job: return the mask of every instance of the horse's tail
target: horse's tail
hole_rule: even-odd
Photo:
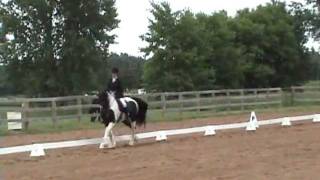
[[[144,125],[145,128],[146,124],[146,117],[148,108],[148,104],[146,102],[139,98],[135,97],[130,97],[133,99],[137,102],[139,110],[136,116],[135,121],[136,119],[136,123],[139,127],[140,126]]]

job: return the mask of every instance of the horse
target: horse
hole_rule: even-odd
[[[106,91],[98,94],[98,99],[94,99],[92,103],[95,104],[99,104],[100,108],[95,107],[89,109],[89,114],[97,114],[91,117],[91,121],[93,122],[97,119],[105,125],[105,133],[103,137],[103,140],[99,147],[100,149],[104,148],[105,144],[108,143],[108,148],[115,148],[116,144],[112,130],[116,124],[121,122],[127,126],[131,129],[131,140],[129,141],[129,145],[134,145],[137,140],[135,134],[135,130],[137,126],[139,127],[143,125],[145,128],[146,122],[146,115],[148,108],[148,104],[140,98],[134,97],[124,97],[117,100],[112,92]],[[126,108],[126,112],[120,111],[118,103],[122,103],[122,106]],[[96,115],[99,114],[99,116]]]

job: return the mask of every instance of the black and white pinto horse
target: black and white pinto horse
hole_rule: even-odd
[[[121,98],[117,101],[115,97],[113,92],[103,92],[98,94],[98,99],[93,100],[92,104],[99,104],[102,108],[93,108],[89,109],[89,114],[95,114],[91,118],[92,123],[97,119],[105,125],[105,132],[102,143],[100,144],[100,148],[104,148],[105,144],[108,144],[108,148],[115,148],[116,144],[115,138],[112,130],[116,124],[122,122],[131,129],[131,139],[128,144],[133,146],[136,141],[135,132],[136,126],[141,126],[146,124],[146,115],[148,107],[147,103],[139,98],[133,97],[125,97]],[[119,106],[118,102],[122,103],[123,108],[126,108],[127,112],[121,112]]]

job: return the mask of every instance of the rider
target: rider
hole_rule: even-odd
[[[112,77],[109,81],[107,87],[107,91],[111,91],[114,92],[115,97],[119,106],[120,111],[126,113],[127,111],[125,107],[123,105],[119,99],[123,97],[124,97],[124,95],[122,85],[120,81],[118,76],[119,72],[118,68],[112,68]]]
[[[114,92],[115,94],[115,98],[118,99],[124,97],[123,92],[122,84],[121,83],[118,76],[119,72],[118,68],[112,68],[112,77],[109,81],[107,86],[107,90],[110,91]]]

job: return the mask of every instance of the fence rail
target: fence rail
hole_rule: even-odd
[[[252,89],[234,89],[198,91],[180,92],[174,92],[156,93],[140,95],[134,94],[129,94],[129,96],[134,96],[139,97],[147,101],[151,110],[158,111],[164,119],[169,112],[178,112],[179,116],[181,116],[185,113],[191,111],[198,113],[205,111],[216,112],[220,111],[245,110],[262,107],[271,106],[281,107],[284,103],[284,97],[289,97],[289,105],[292,105],[302,103],[315,103],[320,102],[320,87],[292,87],[284,91],[280,88]],[[60,120],[70,118],[80,121],[85,117],[89,117],[94,116],[87,113],[90,107],[99,107],[98,105],[92,104],[92,100],[97,96],[68,96],[66,97],[38,98],[0,98],[0,124],[7,120],[6,117],[6,112],[21,112],[24,128],[28,128],[28,125],[33,121],[37,121],[50,118],[55,127]]]
[[[137,139],[148,139],[153,138],[157,141],[167,140],[167,136],[171,136],[188,134],[197,133],[204,133],[205,136],[214,135],[216,134],[216,131],[220,131],[234,129],[246,129],[246,131],[254,131],[257,129],[248,129],[253,122],[245,122],[229,124],[213,125],[209,125],[201,127],[197,127],[182,129],[163,130],[159,131],[149,132],[136,134]],[[4,155],[16,153],[31,152],[30,156],[42,156],[46,153],[40,154],[34,152],[40,151],[63,148],[77,147],[81,146],[99,144],[103,142],[103,138],[93,138],[91,139],[71,140],[67,141],[55,142],[50,142],[38,144],[24,145],[19,146],[7,147],[0,148],[0,155]],[[283,123],[287,120],[290,122],[299,121],[307,121],[311,120],[315,123],[318,122],[319,114],[315,114],[313,115],[307,115],[303,116],[289,117],[274,119],[258,121],[256,125],[262,126],[280,124],[283,126],[290,126]],[[115,139],[117,141],[128,141],[131,139],[131,135],[123,135],[121,136],[116,136]]]

